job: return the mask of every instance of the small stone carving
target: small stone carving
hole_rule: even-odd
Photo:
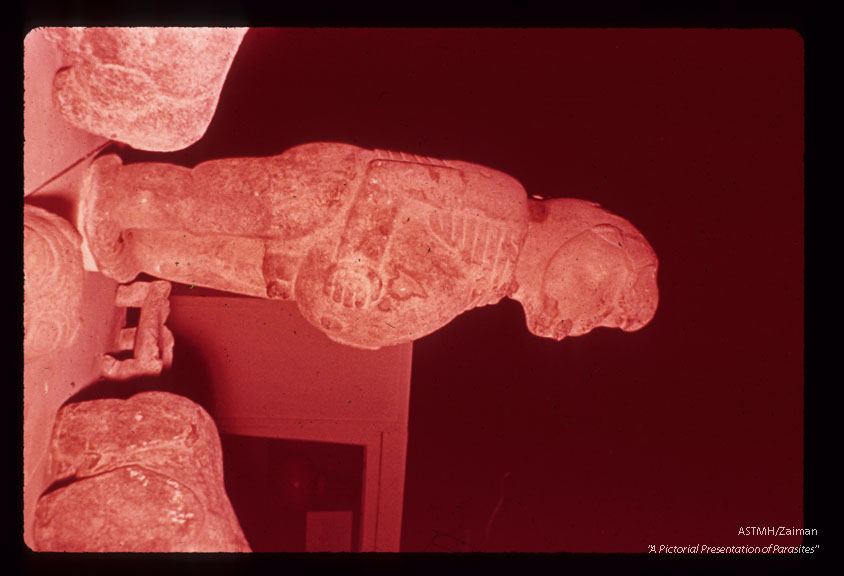
[[[124,283],[142,272],[170,280],[260,297],[296,300],[303,316],[337,342],[363,348],[374,348],[411,341],[433,332],[467,309],[496,303],[506,295],[523,303],[529,329],[535,334],[556,339],[585,333],[599,325],[636,330],[651,320],[657,306],[656,257],[646,240],[630,223],[592,203],[571,199],[537,200],[529,198],[520,184],[507,174],[467,162],[438,160],[341,144],[315,143],[295,147],[276,157],[213,160],[190,169],[166,164],[142,163],[124,166],[116,155],[103,156],[92,165],[83,190],[81,229],[93,259],[104,274]]]
[[[54,82],[54,102],[64,118],[72,125],[107,138],[124,142],[140,150],[171,151],[185,148],[202,137],[214,114],[226,76],[246,30],[242,28],[50,28],[46,35],[66,54],[68,65],[57,73]]]
[[[146,392],[126,400],[102,399],[66,405],[57,414],[51,445],[53,480],[60,485],[40,497],[35,514],[34,538],[37,550],[79,552],[202,552],[251,551],[224,488],[222,454],[215,423],[202,408],[186,398],[163,392]]]
[[[80,248],[81,238],[71,224],[58,216],[36,206],[24,205],[24,358],[29,360],[73,345],[78,336],[81,319],[83,280],[84,273]]]
[[[163,369],[172,365],[174,341],[172,333],[164,324],[169,314],[169,298],[171,283],[165,281],[135,282],[131,284],[118,286],[115,301],[115,306],[140,308],[138,326],[121,329],[115,347],[120,351],[133,350],[133,358],[120,360],[111,355],[105,355],[103,359],[103,373],[107,378],[120,380],[139,376],[160,374]]]

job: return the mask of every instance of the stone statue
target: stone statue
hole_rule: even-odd
[[[161,374],[162,370],[172,366],[174,341],[173,333],[164,325],[170,311],[169,298],[171,287],[169,282],[159,280],[151,282],[136,282],[126,285],[118,285],[114,304],[119,307],[140,308],[138,326],[121,328],[115,343],[118,352],[131,350],[133,358],[119,360],[112,354],[103,354],[103,374],[106,378],[114,380],[123,380],[140,376]]]
[[[26,361],[49,354],[57,350],[71,347],[78,337],[81,318],[84,272],[82,254],[80,250],[81,238],[70,223],[58,216],[39,207],[24,204],[24,357]]]
[[[221,446],[215,423],[202,408],[186,398],[165,392],[146,392],[127,399],[101,399],[66,405],[57,413],[51,444],[52,481],[59,485],[40,496],[35,512],[34,539],[38,551],[102,552],[246,552],[250,550],[225,490]]]
[[[590,202],[572,199],[530,199],[516,179],[495,170],[462,161],[446,161],[333,143],[314,143],[294,147],[275,157],[212,160],[190,168],[160,163],[124,164],[113,154],[95,160],[83,186],[80,222],[84,248],[102,273],[124,283],[142,272],[164,279],[258,297],[295,300],[305,318],[337,342],[370,349],[411,341],[433,332],[466,310],[495,303],[506,295],[522,303],[531,333],[556,339],[584,334],[599,325],[633,331],[648,323],[657,308],[657,258],[647,241],[630,223]]]

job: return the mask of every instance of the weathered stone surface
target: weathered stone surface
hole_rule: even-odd
[[[530,201],[530,217],[529,232],[521,251],[515,279],[520,288],[511,296],[523,304],[529,330],[536,335],[557,339],[584,334],[599,326],[616,327],[629,332],[640,329],[653,318],[658,304],[657,272],[658,262],[654,251],[641,234],[626,220],[602,209],[598,204],[574,199],[555,199],[544,201]]]
[[[57,73],[54,82],[54,101],[63,116],[70,124],[107,138],[117,140],[139,149],[161,151],[180,150],[201,139],[213,117],[226,76],[245,32],[245,28],[139,28],[50,28],[47,35],[66,54],[68,65]]]
[[[118,351],[133,350],[133,358],[120,360],[108,354],[103,357],[103,375],[110,379],[120,380],[141,376],[160,374],[164,368],[172,365],[174,341],[173,334],[164,324],[170,312],[169,298],[171,283],[165,281],[135,282],[131,284],[118,286],[115,301],[115,306],[140,308],[138,326],[124,328],[119,332],[115,346]]]
[[[71,224],[58,216],[36,206],[24,205],[24,357],[28,360],[71,346],[78,337],[81,315],[83,280],[82,254],[80,250],[81,238]]]
[[[588,202],[566,199],[541,201],[529,199],[521,185],[507,174],[467,162],[438,160],[341,144],[318,143],[295,147],[276,157],[214,160],[191,169],[165,164],[142,163],[124,166],[116,155],[102,157],[92,165],[82,194],[82,230],[94,261],[103,273],[124,283],[142,272],[170,280],[261,297],[296,300],[303,316],[337,342],[366,349],[412,341],[436,330],[467,309],[496,303],[506,295],[523,303],[531,332],[553,338],[582,334],[597,326],[618,326],[631,331],[645,325],[653,315],[657,304],[656,257],[644,237],[628,222]]]
[[[186,551],[250,551],[225,491],[221,447],[215,424],[202,408],[188,399],[165,392],[146,392],[126,400],[102,399],[67,405],[58,412],[51,442],[53,480],[62,482],[61,486],[42,495],[36,509],[34,532],[37,549],[47,551],[126,551],[149,552]]]

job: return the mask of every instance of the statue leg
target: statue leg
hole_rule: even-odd
[[[113,202],[113,184],[122,163],[117,156],[109,155],[94,162],[85,178],[82,189],[78,220],[78,228],[83,238],[83,251],[87,253],[93,261],[96,270],[113,279],[123,283],[133,280],[141,271],[133,256],[131,247],[127,242],[120,221],[109,217],[110,213],[110,206]]]
[[[121,283],[131,281],[141,272],[171,281],[266,298],[266,288],[261,268],[264,255],[264,242],[259,238],[240,231],[229,224],[239,216],[238,208],[243,202],[223,202],[225,210],[220,207],[219,197],[231,200],[214,188],[215,180],[202,179],[202,188],[196,185],[190,169],[176,165],[153,163],[124,165],[115,154],[96,159],[90,170],[83,188],[79,223],[87,248],[98,270]]]
[[[195,199],[190,169],[169,164],[134,164],[124,166],[119,156],[111,154],[97,159],[90,168],[83,184],[78,226],[85,240],[85,246],[99,271],[120,282],[128,282],[141,272],[148,272],[139,260],[132,234],[132,230],[190,230],[187,225],[201,209]]]

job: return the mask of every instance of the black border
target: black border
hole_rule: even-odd
[[[592,4],[550,10],[512,1],[495,8],[477,3],[469,8],[429,3],[391,10],[352,2],[337,10],[316,4],[239,2],[231,5],[203,2],[115,2],[90,4],[77,1],[53,2],[24,2],[21,24],[3,36],[7,67],[5,82],[20,89],[3,91],[13,111],[5,159],[21,183],[7,191],[19,208],[4,211],[5,246],[13,272],[4,284],[15,310],[5,324],[7,335],[21,376],[11,384],[16,393],[15,400],[4,404],[13,413],[4,420],[15,463],[22,459],[22,380],[22,331],[15,319],[22,318],[22,220],[23,154],[23,37],[34,27],[53,25],[171,25],[399,27],[758,28],[786,28],[796,30],[804,40],[805,134],[806,248],[825,244],[810,225],[825,194],[810,187],[813,182],[833,192],[842,180],[818,176],[821,156],[830,157],[820,134],[825,115],[812,112],[825,92],[820,86],[825,57],[833,53],[820,27],[811,23],[806,9],[797,5],[744,9],[678,4],[658,9],[631,8],[608,10]],[[816,363],[827,355],[805,347],[804,424],[804,527],[818,528],[819,535],[808,544],[824,543],[819,553],[783,556],[733,555],[561,554],[377,554],[333,555],[313,554],[245,555],[71,554],[33,553],[23,542],[19,521],[22,516],[22,494],[19,474],[6,475],[16,498],[4,498],[4,516],[10,525],[5,542],[16,542],[21,552],[21,572],[128,572],[195,567],[205,572],[262,571],[309,569],[344,570],[355,567],[429,571],[446,565],[457,568],[554,568],[583,563],[596,571],[634,564],[650,570],[707,571],[785,573],[820,567],[834,552],[827,512],[832,493],[824,490],[825,462],[838,459],[838,447],[832,444],[833,416],[821,409],[831,407],[824,392],[836,388],[834,372],[828,372]],[[815,293],[822,281],[810,271],[804,301],[836,302]],[[806,313],[806,335],[815,324]],[[805,253],[806,270],[817,260]],[[827,69],[836,77],[840,65]]]

